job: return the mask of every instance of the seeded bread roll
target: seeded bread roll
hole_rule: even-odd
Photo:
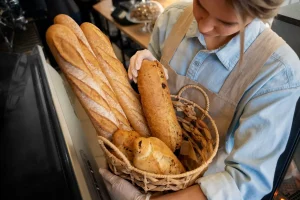
[[[162,141],[174,152],[175,150],[180,148],[182,140],[182,131],[180,126],[177,120],[174,108],[171,100],[170,93],[164,73],[162,66],[158,61],[151,61],[145,60],[142,62],[142,66],[139,71],[137,83],[138,83],[138,89],[140,93],[143,110],[152,136],[159,138]]]
[[[185,171],[184,167],[178,159],[169,148],[166,144],[157,138],[153,137],[145,138],[141,137],[134,140],[133,146],[134,156],[133,161],[133,165],[137,168],[151,173],[167,175],[170,174],[177,174],[184,173]]]

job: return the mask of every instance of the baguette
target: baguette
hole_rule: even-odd
[[[134,140],[133,145],[133,150],[134,156],[133,161],[133,165],[139,169],[149,172],[157,174],[163,174],[163,175],[184,173],[185,169],[181,163],[178,159],[165,143],[157,138],[153,137],[145,138],[141,137]]]
[[[47,43],[51,51],[62,71],[65,75],[79,100],[83,106],[90,118],[98,133],[109,139],[111,139],[113,133],[119,128],[124,128],[123,124],[120,123],[109,106],[109,102],[107,97],[107,93],[103,90],[93,78],[93,75],[87,66],[89,64],[82,51],[75,35],[70,29],[62,25],[57,24],[50,26],[46,33],[46,37]]]
[[[106,94],[106,98],[109,106],[113,112],[120,124],[120,127],[125,130],[132,130],[132,129],[128,120],[117,98],[115,93],[112,88],[107,78],[102,71],[96,58],[84,34],[77,23],[70,17],[67,15],[61,14],[54,17],[54,23],[63,25],[69,28],[76,36],[79,42],[79,44],[85,58],[86,58],[88,70],[90,70],[92,74],[94,80],[96,81]]]
[[[165,76],[163,71],[162,66],[158,61],[152,61],[144,60],[141,67],[137,81],[138,85],[138,89],[140,93],[141,97],[141,101],[145,115],[147,121],[151,132],[152,136],[156,137],[163,141],[173,152],[181,146],[182,138],[182,130],[177,120],[174,108],[171,100],[170,93]]]
[[[81,27],[97,58],[101,68],[115,92],[118,99],[130,123],[134,130],[138,132],[145,137],[150,136],[150,132],[146,122],[138,96],[130,85],[126,70],[120,61],[116,58],[111,45],[108,39],[97,27],[90,23],[84,23],[79,27]]]

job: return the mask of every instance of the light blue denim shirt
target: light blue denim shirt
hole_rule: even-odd
[[[228,155],[225,159],[225,168],[219,172],[214,173],[219,166],[210,165],[207,173],[198,182],[208,199],[219,200],[235,200],[239,199],[252,200],[259,200],[272,189],[275,168],[279,157],[284,150],[289,136],[295,105],[300,95],[300,61],[296,54],[288,45],[283,45],[266,61],[259,74],[245,92],[238,106],[231,125],[227,134],[225,149]],[[199,33],[195,19],[192,24],[187,27],[188,31],[171,60],[170,65],[178,74],[186,76],[193,80],[198,82],[210,90],[217,93],[222,86],[225,80],[235,66],[239,59],[240,36],[238,35],[221,48],[211,51],[206,50],[206,45],[203,35]],[[165,41],[178,18],[188,3],[177,3],[167,7],[156,23],[149,46],[149,49],[159,61],[161,54]],[[245,51],[257,37],[266,27],[260,20],[254,19],[245,29]]]

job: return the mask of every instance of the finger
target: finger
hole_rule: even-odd
[[[104,179],[103,182],[104,182],[106,187],[109,192],[112,192],[112,184],[111,184],[107,181]]]
[[[100,167],[99,171],[103,178],[104,179],[110,183],[111,184],[113,184],[117,182],[119,180],[117,179],[121,179],[119,177],[113,174],[109,171],[105,169],[101,168]]]
[[[130,62],[128,70],[128,76],[131,81],[133,77],[132,75],[132,71],[134,68],[135,61],[136,59],[136,54],[134,55],[130,58]]]
[[[140,51],[138,52],[137,55],[135,63],[135,69],[138,70],[140,69],[142,65],[142,61],[144,60],[148,60],[153,61],[157,60],[152,54],[149,50],[145,49],[146,50]]]
[[[133,77],[133,80],[136,84],[137,82],[137,77]]]
[[[128,70],[127,74],[128,72],[128,77],[131,81],[132,79],[131,66],[129,66]]]
[[[128,73],[128,77],[131,81],[132,79],[132,75],[129,67]]]
[[[148,193],[147,192],[145,200],[150,200],[151,196],[151,195],[152,194]]]
[[[144,56],[142,55],[137,55],[134,66],[135,70],[139,70],[141,67],[142,61],[144,60]]]
[[[145,59],[152,61],[153,61],[157,60],[149,50],[143,50],[145,51],[144,54]]]
[[[166,79],[167,81],[169,77],[168,75],[168,71],[164,66],[163,68]]]
[[[138,74],[137,70],[133,69],[132,69],[131,73],[132,71],[132,78],[136,78],[138,75]]]

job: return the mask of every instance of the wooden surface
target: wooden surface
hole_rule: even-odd
[[[147,48],[149,43],[151,34],[142,32],[141,29],[143,26],[143,24],[132,25],[128,26],[123,26],[117,23],[111,16],[112,9],[112,7],[113,9],[111,0],[104,0],[94,5],[93,8],[97,11],[104,17],[111,22],[119,29],[127,35],[127,36],[140,45],[144,48]]]
[[[144,48],[147,48],[150,41],[151,33],[145,33],[140,30],[143,26],[143,24],[132,25],[128,26],[123,26],[117,23],[111,16],[112,11],[113,7],[112,4],[112,0],[102,0],[102,1],[94,5],[93,8],[97,11],[104,17],[111,22],[119,29],[127,35],[127,36],[140,45]],[[155,0],[161,3],[164,8],[175,2],[179,1],[181,0]]]

